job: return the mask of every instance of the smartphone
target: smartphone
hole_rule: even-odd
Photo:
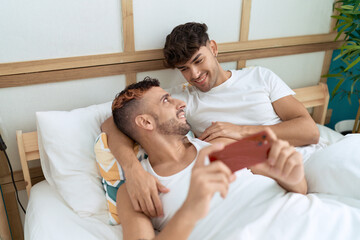
[[[228,145],[222,150],[213,153],[209,155],[210,162],[214,161],[219,160],[225,163],[229,167],[232,172],[245,168],[249,167],[267,160],[271,145],[267,131],[263,131],[244,138]]]

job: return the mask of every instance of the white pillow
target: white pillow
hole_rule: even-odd
[[[308,182],[308,193],[323,193],[352,198],[360,199],[360,193],[359,189],[360,181],[360,134],[349,134],[337,142],[332,144],[325,149],[315,152],[304,165],[306,178]]]
[[[323,125],[317,124],[320,133],[320,137],[323,139],[325,139],[327,144],[329,145],[334,143],[340,140],[345,137],[340,133],[335,131],[330,128]]]
[[[41,160],[42,169],[45,177],[49,184],[57,189],[59,193],[74,211],[83,217],[102,212],[107,211],[107,207],[101,182],[101,178],[97,166],[94,151],[94,142],[96,138],[100,133],[100,124],[111,115],[111,101],[103,104],[95,105],[70,111],[59,111],[37,112],[37,127],[39,139],[39,149]]]

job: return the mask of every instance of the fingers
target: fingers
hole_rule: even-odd
[[[133,206],[134,210],[140,212],[141,210],[141,209],[140,205],[138,201],[135,197],[131,197],[130,200],[131,198],[131,202]]]
[[[204,163],[207,156],[213,152],[222,150],[224,147],[224,145],[222,144],[217,143],[210,146],[204,148],[200,150],[199,154],[195,163],[194,168],[204,166]]]
[[[213,122],[211,126],[205,129],[205,130],[201,135],[199,138],[200,140],[204,140],[214,133],[215,131],[216,133],[216,123]]]
[[[218,160],[211,163],[211,164],[206,167],[205,171],[210,174],[222,173],[229,177],[233,174],[232,173],[228,166],[226,165],[222,162]]]
[[[273,130],[269,127],[266,127],[262,130],[266,131],[267,135],[268,135],[268,139],[271,143],[277,140],[278,139],[276,135]]]
[[[155,179],[156,181],[157,188],[159,192],[163,193],[167,193],[171,190],[165,187],[165,186],[160,183],[158,179]]]
[[[268,162],[270,166],[270,170],[271,174],[277,179],[285,181],[288,183],[296,183],[302,179],[303,174],[302,159],[301,154],[296,151],[287,141],[277,140],[273,142],[271,149],[269,153],[269,158]]]
[[[161,201],[159,197],[157,189],[151,193],[143,195],[143,196],[136,201],[139,204],[136,204],[140,207],[137,209],[133,208],[137,211],[142,212],[149,217],[155,217],[162,216],[163,214],[163,210]]]
[[[233,180],[225,174],[226,173],[219,171],[221,172],[208,172],[199,174],[194,178],[193,179],[191,183],[193,185],[197,192],[199,192],[202,197],[204,198],[208,197],[212,197],[214,193],[219,192],[223,198],[225,198],[227,194],[229,186],[229,183]]]
[[[142,198],[141,198],[137,201],[139,201],[139,204],[142,212],[146,215],[150,217],[151,217],[151,215],[147,208],[147,206],[145,200]]]
[[[284,167],[283,171],[283,175],[285,179],[287,179],[293,184],[295,184],[299,182],[303,179],[304,175],[303,167],[302,162],[302,158],[301,154],[294,150],[292,154],[290,156]]]
[[[280,165],[284,163],[278,163],[280,154],[285,148],[290,146],[288,142],[281,140],[277,140],[273,142],[270,150],[268,155],[269,163],[271,166],[275,166],[276,164]],[[284,158],[280,159],[283,160],[283,159]]]

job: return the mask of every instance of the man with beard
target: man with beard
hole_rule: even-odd
[[[214,145],[209,147],[209,143],[185,135],[191,128],[187,122],[184,111],[186,105],[183,101],[173,98],[160,87],[156,79],[147,78],[140,82],[129,86],[116,96],[112,106],[114,122],[119,129],[140,144],[149,156],[141,161],[142,167],[150,174],[157,178],[162,185],[171,189],[168,194],[159,194],[164,207],[164,216],[150,218],[143,213],[135,211],[132,207],[130,198],[125,188],[126,183],[120,186],[117,195],[117,210],[122,226],[124,239],[222,239],[226,237],[241,239],[248,237],[252,239],[292,239],[296,238],[306,239],[310,236],[314,239],[329,236],[331,229],[339,228],[339,236],[331,235],[336,238],[340,236],[345,239],[357,232],[356,223],[360,223],[360,210],[326,199],[321,200],[315,196],[309,197],[304,195],[307,187],[305,179],[301,154],[286,142],[279,140],[271,130],[267,129],[271,146],[267,161],[251,166],[251,172],[245,168],[232,174],[229,168],[220,161],[209,163],[206,159],[207,155],[215,150],[220,150],[224,146]],[[321,219],[331,217],[352,223],[339,226],[333,220],[326,224],[328,230],[321,229],[322,225]],[[217,142],[229,143],[235,140],[216,138]],[[279,231],[279,222],[294,225],[285,227]],[[304,194],[286,192],[283,188],[287,190]],[[294,231],[297,225],[302,231]],[[156,237],[154,229],[160,232]],[[265,176],[253,174],[259,173]]]

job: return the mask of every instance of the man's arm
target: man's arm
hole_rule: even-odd
[[[190,186],[187,197],[181,208],[175,214],[162,231],[155,237],[153,227],[149,218],[142,213],[135,211],[131,206],[131,201],[125,187],[126,183],[119,188],[117,194],[117,207],[118,215],[122,225],[124,239],[166,239],[183,240],[188,239],[198,220],[199,220],[207,215],[212,197],[216,192],[220,192],[221,196],[226,197],[230,182],[235,179],[231,172],[223,163],[219,162],[213,163],[207,166],[203,165],[206,156],[213,151],[220,150],[224,146],[214,145],[209,147],[205,148],[200,151],[196,162],[192,171]]]
[[[101,125],[101,130],[107,134],[109,148],[114,156],[120,164],[124,170],[125,176],[126,176],[127,190],[130,196],[133,208],[137,211],[143,211],[146,215],[154,217],[163,215],[161,202],[158,195],[158,191],[165,192],[169,191],[164,187],[151,175],[144,170],[138,160],[133,149],[134,142],[119,130],[117,128],[111,116]]]
[[[225,137],[237,140],[268,128],[274,131],[278,137],[287,141],[294,146],[301,146],[318,143],[319,139],[319,131],[315,123],[304,106],[292,96],[286,96],[272,103],[274,109],[282,121],[283,122],[273,125],[266,126],[256,125],[239,125],[223,122],[215,122],[203,132],[203,134],[198,138],[207,142],[219,137]]]
[[[274,131],[278,138],[286,140],[293,146],[300,146],[318,143],[320,135],[319,131],[314,121],[303,104],[296,99],[292,96],[286,96],[272,103],[275,111],[283,122],[269,127]]]

